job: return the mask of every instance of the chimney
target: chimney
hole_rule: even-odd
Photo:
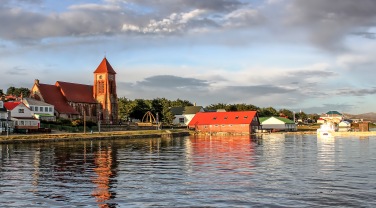
[[[38,86],[39,86],[39,79],[35,79],[35,80],[34,84]]]

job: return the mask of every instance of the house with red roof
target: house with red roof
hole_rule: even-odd
[[[116,73],[106,58],[105,57],[94,72],[94,85],[89,85],[59,81],[57,81],[54,85],[41,83],[37,78],[31,90],[31,97],[37,100],[39,100],[54,106],[54,113],[57,118],[74,119],[81,119],[85,117],[87,119],[95,122],[99,120],[108,123],[117,122],[118,116],[118,109],[116,87],[116,81],[115,77]]]
[[[250,134],[255,132],[261,129],[260,123],[257,111],[236,111],[234,112],[198,112],[193,118],[188,125],[188,128],[193,129],[198,132],[205,133],[222,133],[245,134]]]
[[[38,129],[40,126],[40,121],[32,116],[32,112],[31,111],[23,102],[15,101],[14,102],[10,101],[11,102],[6,102],[5,101],[4,106],[9,113],[11,122],[10,126],[16,130],[23,129],[23,130],[34,129]]]

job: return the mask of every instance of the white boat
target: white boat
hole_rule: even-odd
[[[334,132],[338,131],[338,127],[335,123],[329,122],[325,122],[327,123],[322,124],[318,130],[317,128],[317,135],[321,137],[332,137],[334,134]]]

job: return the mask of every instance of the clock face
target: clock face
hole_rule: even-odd
[[[102,75],[100,75],[99,74],[98,79],[102,79]]]

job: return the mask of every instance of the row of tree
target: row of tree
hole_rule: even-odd
[[[29,96],[31,92],[28,88],[24,88],[24,87],[17,88],[12,86],[7,89],[6,93],[4,93],[3,89],[0,89],[0,98],[6,95],[13,95],[19,97],[29,97]]]
[[[169,109],[172,107],[177,107],[194,106],[190,101],[178,99],[176,100],[169,100],[165,98],[147,99],[139,99],[131,100],[123,97],[118,99],[119,110],[119,114],[122,120],[127,120],[132,118],[141,120],[147,111],[149,111],[154,115],[158,115],[159,121],[166,123],[172,123],[174,116]],[[273,107],[269,107],[261,108],[251,104],[229,104],[220,103],[216,104],[212,104],[203,108],[207,110],[212,110],[223,109],[227,111],[242,111],[253,110],[258,111],[259,117],[280,116],[282,115],[287,117],[291,120],[300,120],[304,122],[316,121],[320,116],[316,114],[307,114],[303,112],[295,113],[292,111],[287,109],[283,109],[277,110]]]

